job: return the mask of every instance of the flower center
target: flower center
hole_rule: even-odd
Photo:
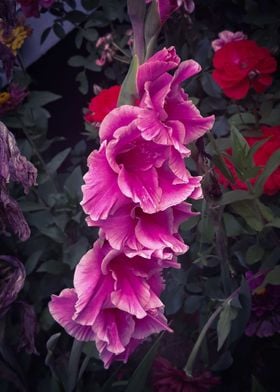
[[[248,78],[251,80],[255,79],[259,77],[260,73],[256,68],[255,70],[251,70],[248,74]]]

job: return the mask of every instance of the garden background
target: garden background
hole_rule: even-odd
[[[203,198],[192,201],[193,211],[200,212],[180,225],[180,234],[190,249],[178,258],[182,269],[168,269],[165,273],[166,287],[162,297],[169,325],[174,331],[148,337],[130,357],[127,363],[115,362],[106,371],[93,342],[77,342],[52,318],[48,306],[52,294],[57,294],[66,287],[73,287],[73,276],[76,265],[98,237],[98,228],[87,226],[81,205],[83,177],[87,170],[87,158],[92,150],[99,148],[99,120],[93,113],[99,103],[99,110],[112,110],[116,104],[108,99],[92,100],[100,91],[123,83],[132,59],[133,34],[125,0],[67,0],[63,1],[41,0],[4,0],[0,5],[0,62],[1,66],[0,120],[15,137],[14,141],[2,124],[0,131],[0,321],[0,391],[92,391],[96,392],[119,391],[180,391],[275,392],[279,390],[280,272],[280,203],[280,92],[279,67],[270,73],[264,90],[252,89],[243,96],[229,97],[225,84],[213,79],[215,49],[212,44],[224,30],[243,33],[259,47],[265,47],[279,65],[280,22],[280,5],[278,0],[211,0],[180,1],[161,28],[153,52],[174,45],[181,60],[193,59],[201,65],[202,71],[183,83],[182,87],[204,117],[215,115],[213,129],[188,146],[193,154],[185,162],[191,174],[202,175]],[[41,46],[57,37],[58,43],[34,63],[26,67],[26,46],[36,32],[29,26],[47,14],[53,17],[40,36]],[[28,165],[29,177],[24,174],[26,162],[19,160],[15,141],[22,155],[32,162],[37,171]],[[258,55],[257,50],[248,54],[249,61]],[[149,19],[145,25],[154,26],[157,20]],[[265,57],[258,72],[265,72]],[[12,161],[7,165],[5,159],[10,153]]]

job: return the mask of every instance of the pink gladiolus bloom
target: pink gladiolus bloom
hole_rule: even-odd
[[[167,210],[153,214],[146,214],[135,204],[129,202],[115,211],[115,213],[104,220],[100,220],[95,222],[88,218],[87,221],[90,226],[100,226],[104,235],[114,249],[121,250],[129,257],[139,256],[150,259],[151,257],[172,260],[174,255],[179,255],[184,253],[188,250],[188,246],[184,244],[183,240],[178,233],[179,225],[188,218],[196,214],[191,211],[191,204],[183,203],[177,206],[168,208]]]
[[[185,80],[200,71],[200,67],[196,62],[189,60],[181,63],[174,48],[161,50],[140,67],[137,76],[137,84],[140,100],[139,107],[125,105],[115,109],[108,114],[103,121],[100,128],[100,137],[102,144],[100,150],[91,154],[88,161],[89,170],[85,177],[82,206],[92,221],[104,220],[120,207],[127,203],[129,199],[140,206],[144,213],[152,214],[181,203],[188,197],[197,198],[201,197],[200,177],[192,177],[185,167],[183,158],[189,156],[189,151],[184,145],[195,140],[201,136],[213,126],[214,116],[203,118],[198,110],[181,88],[180,84]],[[173,76],[166,72],[178,67]]]
[[[200,177],[192,177],[184,166],[182,158],[179,159],[178,153],[172,146],[156,143],[146,140],[142,137],[143,133],[138,129],[139,115],[143,110],[139,108],[124,105],[114,110],[106,116],[100,127],[100,138],[108,137],[109,141],[104,140],[99,151],[93,152],[88,161],[89,170],[84,178],[85,184],[82,188],[84,196],[81,205],[93,221],[105,219],[119,207],[127,203],[127,199],[139,204],[143,211],[149,214],[164,210],[171,206],[182,203],[187,197],[197,198],[201,196]]]
[[[233,32],[225,30],[226,31],[223,31],[218,34],[219,38],[213,41],[212,42],[212,47],[215,52],[220,49],[225,45],[230,42],[236,41],[245,40],[247,39],[247,35],[242,32]]]
[[[53,296],[49,306],[50,311],[55,320],[63,326],[67,332],[78,340],[95,340],[102,359],[107,368],[113,360],[119,360],[126,361],[129,355],[143,339],[152,334],[165,330],[170,330],[163,315],[163,305],[159,298],[164,286],[160,275],[161,267],[156,259],[146,260],[140,257],[129,259],[120,252],[114,250],[107,244],[99,240],[89,252],[85,254],[76,268],[74,279],[74,289],[64,289],[59,296]]]
[[[144,139],[153,141],[160,144],[174,145],[175,149],[182,153],[188,153],[184,145],[189,143],[204,135],[213,125],[215,116],[211,116],[203,118],[194,104],[189,100],[187,95],[180,86],[182,82],[200,72],[201,68],[199,64],[192,60],[183,61],[180,65],[180,60],[176,53],[175,49],[172,47],[168,49],[165,48],[158,52],[145,63],[139,67],[137,78],[137,83],[139,94],[141,99],[139,104],[145,111],[140,114],[139,124],[139,128]],[[177,68],[173,76],[165,71]]]

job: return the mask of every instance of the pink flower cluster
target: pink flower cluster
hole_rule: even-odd
[[[109,33],[99,38],[96,43],[96,48],[100,48],[101,49],[101,53],[100,58],[97,59],[96,62],[97,65],[102,67],[103,66],[107,63],[111,63],[116,52],[116,51],[112,44],[113,40],[113,35]]]
[[[232,32],[227,30],[224,30],[218,34],[219,38],[215,40],[212,41],[212,47],[215,52],[219,50],[225,46],[227,44],[231,42],[234,42],[243,40],[247,40],[247,35],[240,31],[236,32]]]
[[[100,227],[99,239],[91,250],[82,258],[75,271],[74,288],[63,290],[59,296],[53,296],[50,305],[51,314],[70,334],[80,340],[94,340],[106,367],[114,360],[126,361],[131,353],[146,337],[164,330],[170,331],[163,313],[164,306],[159,297],[164,287],[162,272],[164,268],[179,268],[176,257],[188,250],[178,231],[180,223],[195,214],[191,211],[191,205],[185,202],[186,197],[196,199],[201,197],[200,177],[193,177],[185,167],[184,159],[191,154],[185,145],[197,139],[213,126],[214,116],[203,118],[180,86],[183,81],[199,72],[201,67],[193,60],[181,62],[174,48],[164,48],[139,67],[136,80],[138,93],[137,106],[125,105],[111,111],[103,120],[100,127],[101,149],[92,152],[88,159],[89,169],[84,178],[82,207],[87,214],[87,225]],[[176,71],[171,75],[170,70]]]

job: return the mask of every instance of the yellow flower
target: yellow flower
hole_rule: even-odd
[[[10,93],[6,92],[1,92],[0,95],[0,105],[2,105],[6,103],[11,97]]]
[[[3,29],[0,30],[0,42],[2,43],[11,49],[14,55],[16,55],[18,50],[21,48],[24,42],[31,32],[31,29],[27,26],[21,25],[19,25],[12,29],[8,35],[4,33]]]
[[[258,295],[262,295],[266,293],[266,288],[264,287],[257,287],[259,288],[255,289],[255,294]]]

